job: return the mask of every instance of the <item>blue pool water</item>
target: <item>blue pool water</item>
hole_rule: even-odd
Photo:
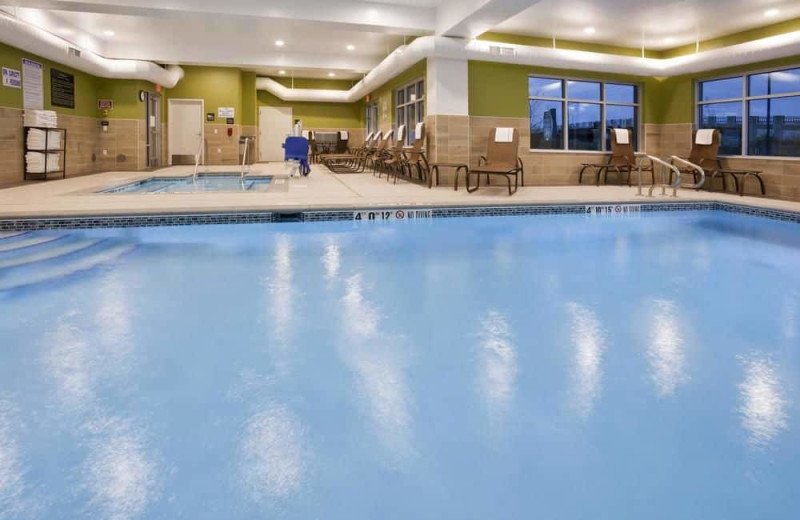
[[[622,217],[554,216],[426,221],[257,225],[43,232],[0,238],[0,519],[293,519],[346,519],[740,520],[800,518],[800,225],[723,213],[697,212]]]
[[[204,192],[236,192],[241,191],[262,192],[267,190],[272,180],[271,176],[246,176],[243,180],[240,174],[199,174],[196,179],[191,176],[178,178],[174,177],[154,177],[105,190],[102,193],[181,193]]]

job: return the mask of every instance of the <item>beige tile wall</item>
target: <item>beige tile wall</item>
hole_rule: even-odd
[[[97,166],[96,171],[138,171],[146,168],[146,128],[143,121],[127,119],[108,120],[109,124],[105,132],[102,126],[99,127],[97,150]]]
[[[5,108],[0,107],[0,185],[13,184],[22,180],[23,170],[23,134],[22,111],[17,109]]]

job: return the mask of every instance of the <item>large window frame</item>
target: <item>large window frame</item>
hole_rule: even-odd
[[[614,106],[633,108],[634,118],[634,142],[635,150],[639,151],[643,147],[641,110],[643,85],[639,83],[633,82],[603,80],[581,77],[555,76],[543,74],[528,74],[528,82],[529,126],[531,119],[530,105],[532,101],[540,101],[561,104],[561,124],[562,142],[560,148],[535,148],[529,143],[530,152],[547,153],[561,153],[565,152],[594,154],[607,154],[610,150],[610,128],[607,124],[607,107]],[[569,117],[570,103],[600,105],[600,150],[590,150],[570,147],[570,136]],[[562,97],[534,96],[530,94],[530,78],[549,79],[562,82]],[[600,90],[599,99],[585,99],[570,96],[569,82],[600,84]],[[633,102],[611,101],[607,99],[607,85],[616,85],[634,88]]]
[[[741,144],[739,154],[726,154],[721,151],[719,155],[724,157],[739,158],[758,158],[778,160],[793,159],[800,159],[800,155],[778,155],[750,154],[750,108],[753,101],[771,100],[787,98],[800,98],[800,90],[777,94],[751,95],[750,91],[751,77],[791,70],[800,69],[800,64],[796,64],[777,68],[768,68],[736,74],[730,74],[699,79],[694,81],[694,98],[695,102],[694,117],[694,123],[697,128],[704,128],[702,118],[702,107],[710,105],[728,103],[741,103],[741,133],[740,138]],[[701,100],[702,85],[706,83],[732,79],[741,79],[741,96],[732,98]]]
[[[406,125],[406,130],[404,139],[405,145],[410,145],[415,138],[414,134],[417,123],[424,122],[426,107],[425,108],[426,78],[419,78],[394,90],[394,98],[395,114],[394,129],[396,133],[400,125]]]

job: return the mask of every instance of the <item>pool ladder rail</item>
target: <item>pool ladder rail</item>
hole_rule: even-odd
[[[681,186],[681,170],[674,163],[678,162],[696,171],[700,174],[700,181],[696,184],[684,186],[690,189],[699,189],[704,185],[706,177],[705,171],[701,167],[682,158],[672,155],[669,162],[648,154],[636,154],[639,159],[638,164],[638,181],[637,196],[644,196],[643,192],[642,175],[642,159],[650,160],[654,165],[657,164],[661,166],[661,183],[653,183],[648,190],[647,197],[654,197],[653,192],[657,187],[661,187],[662,191],[661,196],[667,196],[666,189],[672,189],[672,197],[677,198],[677,191]],[[672,177],[671,173],[675,173],[675,180],[671,184],[667,180],[667,172],[670,172],[670,180]]]
[[[244,145],[241,169],[241,179],[243,183],[246,174],[249,170],[247,162],[248,154],[248,150],[251,142],[255,140],[255,136],[244,136],[240,138]]]
[[[204,140],[202,133],[198,133],[199,141],[198,147],[195,156],[195,166],[193,176],[193,182],[196,182],[200,163],[203,153],[202,155]]]

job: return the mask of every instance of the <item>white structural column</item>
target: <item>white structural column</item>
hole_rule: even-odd
[[[451,59],[435,57],[427,60],[427,113],[434,115],[454,115],[465,116],[469,114],[468,99],[468,61],[464,59]]]
[[[495,27],[501,23],[538,3],[541,0],[448,0],[437,9],[436,35],[468,38],[473,38]]]

